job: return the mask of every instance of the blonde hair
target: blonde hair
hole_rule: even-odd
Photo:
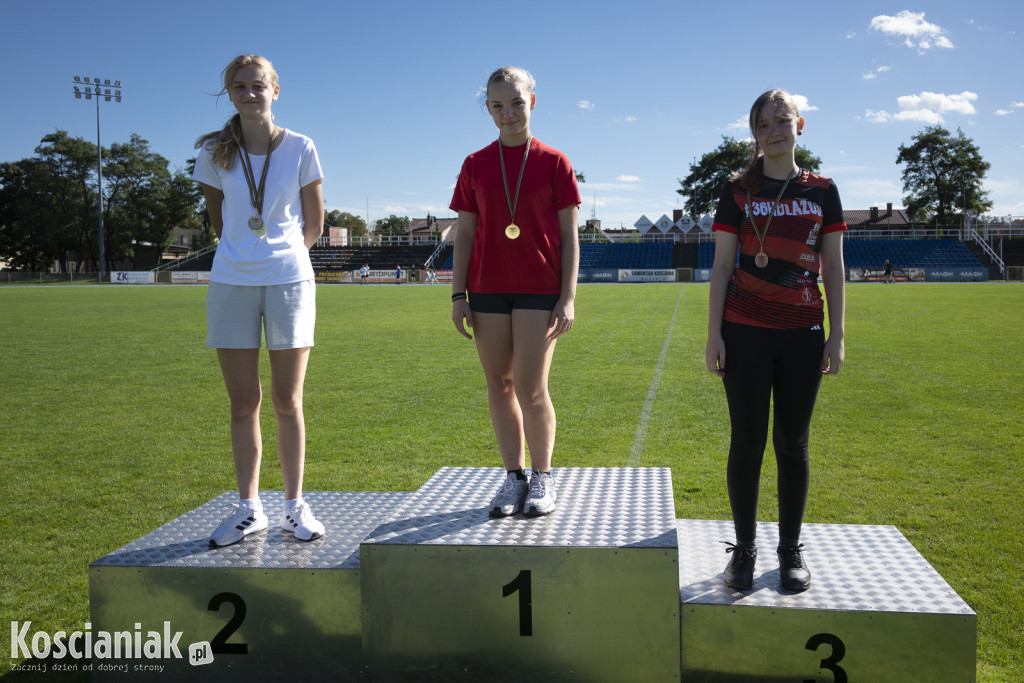
[[[235,113],[228,121],[222,129],[200,136],[195,143],[195,149],[205,148],[211,151],[214,163],[227,170],[232,168],[238,155],[242,134],[239,114]],[[222,88],[218,96],[227,93],[238,69],[247,66],[256,66],[270,82],[271,89],[278,85],[278,75],[269,59],[258,55],[239,55],[222,72]]]
[[[528,94],[533,94],[535,90],[535,81],[531,74],[526,70],[520,67],[512,66],[505,66],[497,69],[491,73],[487,80],[486,85],[483,91],[483,97],[486,102],[488,96],[490,86],[495,83],[507,83],[516,84],[524,86]]]
[[[741,187],[752,192],[760,189],[761,179],[763,172],[763,152],[757,139],[756,130],[757,123],[764,108],[770,104],[775,104],[791,115],[795,119],[799,119],[799,111],[791,95],[783,90],[773,89],[762,94],[755,101],[750,110],[748,123],[753,140],[750,159],[746,168],[741,172],[733,173],[733,179],[738,181]]]

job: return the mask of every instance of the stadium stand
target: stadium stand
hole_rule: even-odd
[[[350,271],[357,270],[366,262],[372,270],[391,270],[399,263],[405,268],[417,268],[422,266],[435,249],[435,245],[428,244],[424,245],[335,247],[314,247],[309,254],[315,271]]]
[[[940,239],[936,240],[844,240],[844,261],[847,268],[881,269],[887,258],[895,268],[984,267],[967,245],[955,239]],[[701,243],[698,250],[698,268],[712,268],[714,256],[714,243]]]

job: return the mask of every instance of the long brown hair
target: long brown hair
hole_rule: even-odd
[[[208,133],[199,137],[194,145],[197,150],[204,147],[211,151],[214,163],[227,171],[232,168],[238,155],[242,135],[240,117],[237,113],[232,116],[221,130]],[[227,93],[237,70],[248,65],[256,66],[270,82],[272,88],[278,86],[278,76],[270,60],[259,55],[239,55],[222,72],[222,89],[217,96]]]
[[[754,192],[760,189],[763,172],[763,152],[757,139],[756,126],[761,113],[768,104],[775,104],[786,111],[795,119],[799,119],[799,111],[791,95],[783,90],[774,89],[761,94],[752,105],[749,115],[749,128],[753,139],[750,159],[746,168],[741,172],[733,173],[733,179],[737,181],[743,189]]]

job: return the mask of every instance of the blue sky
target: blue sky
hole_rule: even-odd
[[[644,213],[653,220],[682,206],[676,190],[692,159],[717,147],[723,135],[746,137],[744,121],[751,102],[763,91],[778,86],[800,97],[807,124],[800,142],[823,159],[822,173],[834,177],[847,209],[904,204],[897,148],[930,123],[965,131],[992,165],[985,182],[996,215],[1024,215],[1024,11],[1017,0],[990,2],[724,3],[676,1],[586,2],[310,2],[290,6],[268,2],[58,2],[4,2],[2,54],[9,98],[3,111],[0,162],[30,156],[43,136],[57,128],[96,141],[95,104],[72,98],[73,75],[121,79],[124,101],[101,104],[103,144],[126,141],[137,132],[176,167],[184,167],[198,135],[220,127],[233,110],[226,97],[216,98],[220,71],[237,53],[256,52],[271,58],[281,77],[281,96],[274,109],[279,124],[313,137],[325,171],[325,204],[375,220],[390,214],[447,217],[451,192],[463,158],[496,138],[496,130],[480,104],[479,88],[492,68],[511,63],[530,69],[537,81],[537,104],[530,127],[536,137],[564,151],[583,174],[581,220],[595,214],[607,227],[630,226]]]

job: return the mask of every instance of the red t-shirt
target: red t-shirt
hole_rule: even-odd
[[[761,247],[746,210],[747,193],[736,180],[725,183],[712,228],[739,235],[739,264],[728,287],[723,320],[748,325],[779,329],[809,328],[823,323],[824,304],[817,283],[820,270],[820,253],[823,234],[847,230],[837,189],[831,179],[804,171],[790,181],[771,221],[764,243],[764,250],[770,261],[765,268],[758,268],[754,260]],[[773,205],[784,181],[762,177],[762,187],[750,197],[751,209],[759,231],[763,234]]]
[[[463,164],[450,206],[451,210],[475,213],[478,217],[466,288],[472,292],[489,293],[559,294],[561,290],[561,262],[558,211],[581,202],[574,172],[568,158],[562,153],[532,137],[525,169],[523,173],[514,222],[520,229],[519,238],[512,240],[506,236],[505,229],[513,221],[509,207],[509,199],[515,200],[516,189],[526,145],[503,148],[509,198],[507,199],[503,182],[497,141],[468,156]]]

